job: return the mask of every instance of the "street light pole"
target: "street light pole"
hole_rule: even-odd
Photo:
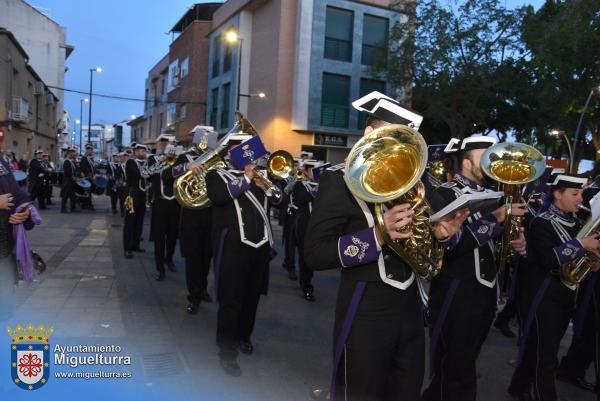
[[[576,130],[575,135],[573,147],[573,154],[575,154],[575,151],[576,153],[579,134],[585,114],[586,112],[592,97],[593,97],[595,91],[598,91],[600,94],[600,86],[599,86],[592,88],[587,98],[585,103],[584,108],[580,116]]]
[[[571,142],[568,137],[564,131],[557,130],[553,130],[552,132],[551,130],[551,135],[563,137],[566,143],[568,149],[569,155],[569,173],[573,175],[574,161],[574,149],[571,144]]]
[[[236,109],[238,112],[240,108],[240,104],[241,82],[241,75],[242,53],[242,43],[243,41],[241,37],[238,37],[239,42],[238,53],[238,59],[237,88],[236,105]]]
[[[83,122],[82,115],[83,103],[90,101],[86,98],[84,99],[80,99],[80,119],[79,140],[79,144],[80,150],[81,152],[82,144],[82,130]]]
[[[103,70],[99,67],[95,67],[97,68],[90,69],[90,79],[89,100],[89,105],[88,126],[88,144],[92,143],[91,142],[91,138],[92,112],[92,97],[93,77],[93,73],[96,72],[100,72]]]

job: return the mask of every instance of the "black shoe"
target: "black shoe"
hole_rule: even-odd
[[[225,372],[229,375],[234,377],[238,377],[242,375],[242,371],[239,365],[238,364],[236,359],[230,359],[220,358],[220,362],[221,366]]]
[[[529,391],[523,391],[521,392],[514,390],[509,387],[508,392],[511,397],[516,400],[521,401],[533,401],[533,399],[530,394]]]
[[[295,272],[295,270],[289,270],[288,273],[288,278],[291,280],[297,280],[298,278]]]
[[[196,315],[198,312],[199,308],[199,304],[197,303],[189,303],[187,307],[187,313],[191,315]]]
[[[70,213],[70,212],[64,209],[61,209],[60,213]]]
[[[133,250],[134,252],[143,253],[145,252],[145,249],[139,248],[140,247],[136,248]]]
[[[595,385],[587,381],[583,378],[577,377],[573,377],[566,375],[561,374],[557,374],[556,378],[561,381],[569,383],[579,388],[587,391],[594,392],[595,390]]]
[[[177,270],[175,264],[171,261],[165,263],[168,269],[168,271],[172,272],[176,272]]]
[[[117,213],[117,210],[116,209],[112,209],[112,213],[115,214]]]
[[[315,299],[314,295],[312,291],[306,291],[304,294],[305,301],[306,300],[314,303]]]
[[[331,399],[330,394],[330,392],[328,388],[324,386],[320,386],[312,389],[311,388],[310,394],[311,398],[315,400],[329,400]]]
[[[214,301],[213,300],[209,293],[205,290],[200,296],[200,299],[204,302],[210,303]]]
[[[69,212],[72,213],[78,213],[81,211],[78,209],[73,209]]]
[[[126,259],[132,259],[133,257],[133,255],[131,251],[125,251],[124,255]]]
[[[503,336],[510,338],[515,338],[516,334],[510,329],[508,322],[503,321],[496,319],[494,323],[494,327],[495,327],[500,331]]]
[[[160,272],[156,274],[155,275],[155,280],[161,282],[159,281],[164,281],[165,279],[165,274],[164,272]]]
[[[249,355],[253,353],[253,347],[252,343],[248,341],[249,342],[244,341],[240,341],[239,346],[239,351],[245,354]]]

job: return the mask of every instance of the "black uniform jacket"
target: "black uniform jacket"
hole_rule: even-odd
[[[265,244],[272,244],[272,235],[269,220],[266,213],[268,198],[263,190],[257,187],[254,182],[248,183],[242,171],[217,169],[212,169],[206,175],[207,193],[212,205],[213,213],[213,239],[217,240],[225,228],[229,238],[237,238],[243,243],[252,247],[257,248]],[[271,199],[272,203],[277,204],[276,199]]]
[[[72,183],[78,177],[76,169],[75,163],[73,160],[69,159],[65,159],[63,163],[63,185],[68,185]]]
[[[446,277],[472,281],[475,280],[486,287],[493,288],[496,283],[496,276],[497,268],[495,260],[495,239],[502,234],[503,225],[496,220],[492,213],[476,213],[468,217],[462,227],[460,238],[453,248],[445,252],[442,270],[440,274]],[[442,184],[436,192],[449,204],[464,193],[485,191],[483,188],[457,173],[452,181]]]
[[[80,167],[81,171],[84,175],[86,177],[93,177],[94,173],[94,167],[93,162],[90,157],[86,156],[81,157]]]
[[[144,192],[146,187],[146,181],[142,175],[140,167],[137,161],[133,158],[126,161],[125,171],[127,179],[126,183],[129,194]]]
[[[37,159],[33,159],[30,163],[29,168],[29,172],[28,176],[31,183],[34,184],[43,181],[44,175],[48,173],[48,170],[44,166],[41,161]]]
[[[354,197],[345,184],[341,165],[330,167],[320,178],[319,189],[309,221],[305,237],[304,255],[307,265],[314,270],[342,268],[342,284],[353,286],[358,282],[382,282],[403,290],[407,288],[414,282],[415,276],[411,269],[392,251],[385,246],[381,249],[376,240],[374,232],[374,217],[372,213],[372,206]]]

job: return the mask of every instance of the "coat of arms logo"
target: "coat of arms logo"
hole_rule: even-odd
[[[50,346],[48,340],[55,330],[50,327],[47,328],[43,325],[35,326],[30,323],[26,326],[17,325],[14,329],[10,327],[6,330],[11,338],[11,374],[13,382],[18,386],[26,390],[35,390],[46,384],[49,378],[50,368]]]

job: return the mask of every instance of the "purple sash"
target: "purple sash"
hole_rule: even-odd
[[[216,258],[214,259],[215,281],[215,289],[217,301],[219,298],[219,283],[220,267],[222,259],[225,238],[228,232],[228,228],[224,228],[221,233],[219,240],[218,251]]]
[[[330,389],[331,399],[332,401],[336,401],[337,376],[342,354],[351,329],[352,324],[362,297],[364,290],[366,286],[366,282],[358,282],[356,286],[350,303],[348,307],[344,321],[335,351],[332,381]]]
[[[456,293],[458,287],[460,283],[460,279],[453,279],[447,292],[438,318],[436,321],[430,341],[430,377],[433,377],[434,371],[434,363],[437,350],[437,345],[441,331],[454,297]]]

